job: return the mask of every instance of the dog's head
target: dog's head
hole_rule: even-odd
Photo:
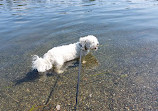
[[[89,35],[85,37],[81,37],[79,41],[81,45],[84,50],[97,50],[99,45],[99,43],[96,37],[92,35]]]

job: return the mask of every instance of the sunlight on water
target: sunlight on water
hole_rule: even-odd
[[[49,73],[45,82],[40,81],[42,77],[36,71],[32,71],[31,68],[32,55],[37,55],[41,56],[53,47],[66,44],[77,42],[79,38],[88,35],[95,35],[98,39],[100,43],[99,51],[92,52],[86,57],[87,63],[82,66],[79,96],[79,110],[109,111],[107,110],[116,111],[132,110],[143,111],[156,111],[158,107],[158,55],[158,12],[158,1],[156,0],[76,0],[16,0],[0,0],[0,82],[0,110],[4,111],[33,110],[47,111],[56,110],[55,108],[59,105],[61,110],[66,110],[70,111],[74,109],[75,101],[76,88],[78,65],[74,60],[66,64],[73,65],[60,75]]]

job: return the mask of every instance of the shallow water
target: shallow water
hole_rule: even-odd
[[[78,67],[74,67],[68,68],[62,75],[48,74],[48,79],[44,82],[40,81],[39,75],[35,72],[31,72],[31,56],[35,54],[41,56],[51,48],[55,46],[77,42],[79,37],[89,35],[87,34],[96,35],[101,45],[98,51],[90,53],[92,54],[86,58],[88,62],[82,67],[79,98],[79,110],[109,111],[128,110],[155,111],[158,110],[158,50],[158,12],[158,2],[155,0],[103,0],[76,0],[27,0],[23,1],[17,0],[0,0],[0,110],[5,111],[44,110],[55,110],[56,105],[60,105],[62,110],[73,110],[75,104],[75,100],[77,76]]]

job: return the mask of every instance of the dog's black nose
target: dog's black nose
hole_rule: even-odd
[[[96,50],[98,50],[98,47],[93,48]]]

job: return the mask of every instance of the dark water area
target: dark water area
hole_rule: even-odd
[[[39,76],[36,71],[31,71],[31,65],[32,55],[37,55],[41,56],[53,47],[65,44],[76,43],[81,36],[94,35],[98,38],[100,45],[99,50],[91,52],[91,54],[86,57],[87,64],[83,64],[81,75],[78,110],[81,111],[85,110],[100,111],[158,111],[158,24],[158,1],[156,0],[75,0],[22,0],[0,0],[0,111],[52,111],[56,110],[56,106],[60,105],[62,111],[69,111],[74,110],[78,67],[69,67],[64,73],[59,75],[55,74],[48,74],[46,81],[41,81]]]

